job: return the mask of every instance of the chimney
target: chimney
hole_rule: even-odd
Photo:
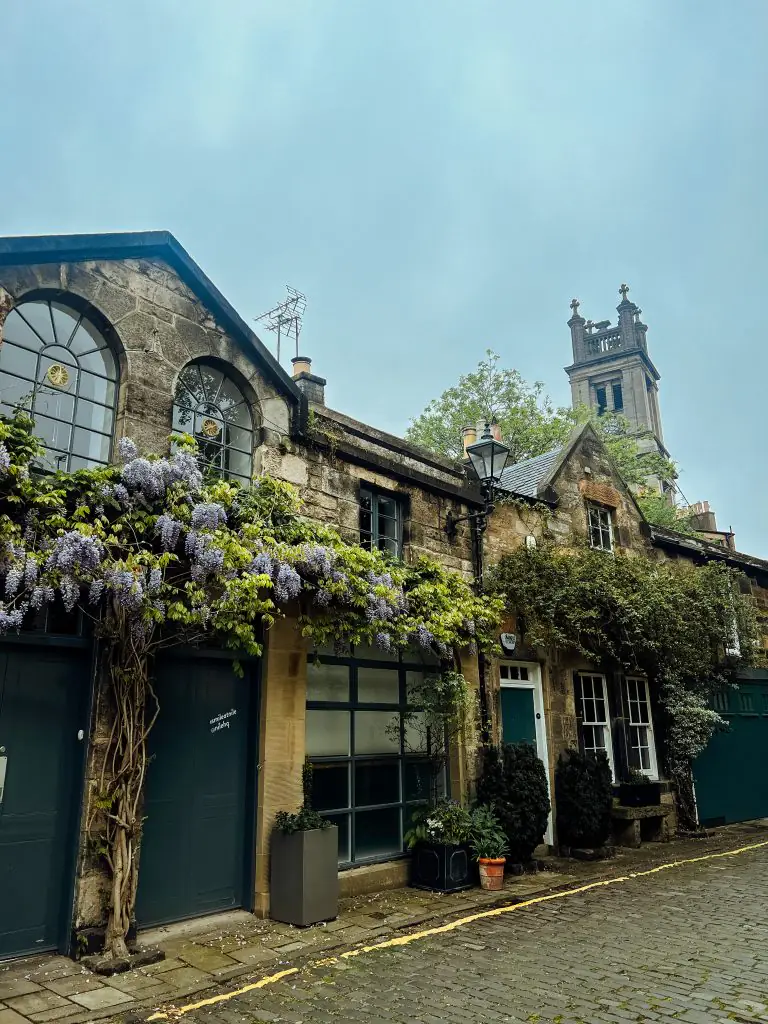
[[[477,439],[477,430],[473,425],[462,427],[462,435],[463,453],[465,460],[467,457],[467,447],[475,443]]]
[[[503,440],[500,425],[496,421],[490,422],[490,432],[494,439],[500,442]]]
[[[298,356],[291,360],[293,368],[293,379],[299,389],[310,402],[320,405],[325,405],[324,390],[327,380],[316,376],[311,371],[311,358]]]

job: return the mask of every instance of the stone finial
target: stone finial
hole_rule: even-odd
[[[579,315],[578,313],[580,302],[575,296],[570,303],[570,307],[572,311],[572,315],[575,316]]]
[[[630,289],[628,285],[624,283],[622,283],[619,288],[619,292],[622,297],[622,301],[624,302],[628,301],[628,293]]]

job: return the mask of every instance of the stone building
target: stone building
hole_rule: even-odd
[[[565,368],[570,381],[573,407],[583,406],[595,410],[599,416],[612,411],[625,417],[636,434],[641,451],[657,452],[665,457],[669,457],[663,438],[658,385],[660,375],[649,355],[646,336],[647,326],[640,319],[642,310],[628,299],[628,286],[622,285],[620,291],[622,298],[617,308],[619,322],[614,326],[607,320],[596,322],[584,318],[579,312],[580,303],[575,299],[571,302],[572,316],[568,322],[571,332],[573,363]]]
[[[110,462],[115,439],[129,435],[145,450],[163,452],[172,428],[194,434],[219,472],[247,484],[252,475],[269,474],[296,486],[309,516],[338,526],[345,538],[411,560],[425,552],[471,580],[475,571],[472,529],[466,520],[452,530],[449,521],[483,509],[482,496],[461,465],[435,456],[327,407],[324,380],[306,359],[296,359],[290,377],[175,239],[164,231],[139,234],[0,239],[0,411],[31,400],[49,466],[71,469]],[[373,650],[312,651],[290,614],[265,633],[263,657],[246,664],[243,679],[233,674],[230,655],[208,648],[181,652],[156,663],[155,683],[162,711],[151,734],[137,909],[138,928],[238,907],[266,915],[269,910],[269,845],[274,814],[301,804],[301,771],[306,755],[314,764],[314,806],[339,826],[342,893],[359,892],[406,882],[403,836],[411,811],[425,795],[425,759],[417,743],[408,743],[404,719],[409,684],[434,670],[434,661],[418,651],[395,657]],[[0,957],[72,947],[73,937],[104,925],[105,871],[87,830],[110,716],[88,633],[69,619],[52,615],[43,630],[22,633],[0,643],[0,751],[8,766],[0,827]],[[565,748],[606,749],[618,773],[626,762],[653,776],[660,772],[653,739],[654,692],[643,679],[612,679],[599,667],[563,657],[555,664],[521,644],[481,663],[468,656],[459,667],[474,687],[485,687],[492,714],[492,738],[534,742],[552,780],[556,759]],[[514,501],[497,505],[483,540],[487,565],[523,543],[589,544],[604,551],[666,549],[681,557],[729,559],[766,587],[768,565],[699,541],[694,549],[651,531],[592,428],[585,425],[563,449],[507,468],[502,485]],[[626,378],[650,411],[648,381],[632,375],[648,362],[634,306],[623,299],[618,339],[634,331]],[[458,799],[472,790],[473,749],[453,750],[444,788]],[[582,330],[574,313],[574,361],[596,370]],[[617,739],[616,719],[622,718],[625,701],[630,724]]]

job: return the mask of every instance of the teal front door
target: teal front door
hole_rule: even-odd
[[[529,687],[519,687],[501,686],[501,697],[502,735],[504,743],[513,743],[526,742],[537,748],[536,725],[536,720],[533,689]]]
[[[254,712],[255,704],[255,678],[246,670],[245,678],[236,677],[230,659],[209,656],[201,651],[189,657],[169,658],[159,663],[155,685],[160,711],[149,740],[151,759],[147,778],[136,915],[139,926],[144,927],[251,905],[249,877],[252,862],[256,752]]]
[[[87,734],[87,700],[90,658],[73,649],[18,648],[0,649],[0,959],[65,947],[70,920],[74,853],[81,792],[83,742],[78,733]]]
[[[695,762],[694,773],[699,820],[705,826],[710,826],[768,817],[768,672],[765,679],[741,680],[738,689],[729,689],[717,695],[714,707],[729,724],[729,731],[715,733],[704,751]]]

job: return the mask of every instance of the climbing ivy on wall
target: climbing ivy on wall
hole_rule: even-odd
[[[714,729],[725,724],[709,704],[715,691],[735,682],[738,670],[753,661],[758,647],[757,621],[752,599],[740,591],[741,575],[718,561],[700,565],[684,560],[668,561],[639,553],[607,555],[587,548],[573,551],[543,545],[535,549],[522,548],[504,558],[489,572],[486,584],[489,593],[503,597],[509,611],[516,614],[527,644],[548,649],[555,658],[558,651],[576,652],[603,668],[641,672],[657,685],[667,772],[676,785],[682,814],[691,822],[694,816],[691,783],[692,760],[706,747]]]
[[[20,629],[35,615],[54,602],[93,617],[113,709],[112,730],[100,770],[100,785],[88,825],[111,873],[106,949],[114,956],[126,955],[125,939],[135,908],[143,785],[147,767],[147,738],[159,711],[152,685],[152,659],[161,647],[213,638],[244,655],[260,655],[262,634],[290,604],[297,609],[302,630],[316,644],[371,644],[388,651],[417,645],[450,662],[456,649],[489,648],[497,631],[502,602],[478,597],[464,578],[424,557],[409,565],[343,542],[338,533],[303,516],[295,489],[280,481],[262,477],[248,490],[221,480],[203,478],[191,437],[174,437],[173,454],[143,458],[129,439],[119,442],[121,465],[45,476],[34,469],[41,452],[30,416],[20,412],[12,419],[0,418],[0,634]]]

